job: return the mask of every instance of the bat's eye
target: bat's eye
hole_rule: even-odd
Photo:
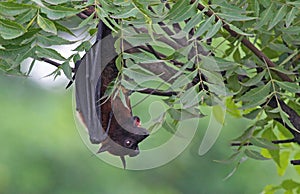
[[[124,142],[124,146],[128,148],[129,148],[133,145],[134,141],[131,139],[126,139]]]

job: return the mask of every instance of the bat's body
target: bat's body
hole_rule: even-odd
[[[147,130],[139,126],[139,117],[133,117],[132,112],[130,106],[129,96],[129,92],[122,87],[119,88],[125,96],[127,108],[120,99],[120,95],[118,90],[111,96],[108,100],[104,99],[101,101],[97,100],[96,106],[100,108],[101,115],[98,116],[101,120],[102,126],[105,130],[108,135],[109,139],[103,142],[100,151],[107,151],[115,155],[124,156],[124,155],[135,156],[139,153],[138,147],[138,143],[149,135]],[[100,90],[103,95],[107,88],[107,87],[117,76],[118,72],[114,64],[115,63],[109,63],[105,68],[102,73],[101,80],[101,85]],[[103,96],[102,95],[97,98],[99,99]]]
[[[136,156],[139,152],[138,144],[149,135],[147,130],[140,127],[138,116],[133,118],[129,98],[129,92],[120,86],[114,91],[112,95],[106,98],[103,98],[105,91],[110,83],[117,78],[118,72],[114,60],[117,55],[115,52],[114,44],[115,40],[111,35],[111,30],[100,21],[98,28],[97,42],[95,44],[86,54],[81,61],[75,76],[76,98],[76,102],[77,110],[88,130],[91,142],[97,144],[102,143],[101,147],[97,153],[107,151],[110,153],[121,157],[125,169],[125,155]],[[120,89],[125,97],[126,105],[121,101],[120,94]]]

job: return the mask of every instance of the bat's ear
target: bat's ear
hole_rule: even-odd
[[[139,117],[137,116],[135,116],[133,117],[134,123],[133,122],[134,126],[139,127],[141,127],[141,122]]]
[[[108,144],[102,144],[102,146],[100,148],[97,153],[101,153],[109,150],[110,149],[110,145]]]
[[[126,161],[124,156],[120,156],[120,158],[122,162],[124,169],[126,169]]]

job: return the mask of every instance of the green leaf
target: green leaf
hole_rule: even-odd
[[[216,63],[217,65],[216,70],[214,67],[214,71],[223,71],[235,69],[238,65],[237,63],[223,59],[224,58],[212,57],[211,58],[212,59],[209,59],[214,61],[211,63]],[[205,56],[204,58],[204,56],[200,58],[204,61],[205,61],[205,59],[210,57]]]
[[[164,19],[170,19],[173,23],[173,20],[177,20],[175,19],[178,18],[187,13],[190,8],[190,7],[194,7],[190,5],[189,1],[185,1],[185,0],[183,1],[177,1],[172,7],[168,13],[167,17]],[[196,9],[194,8],[195,11],[194,16],[196,13]],[[175,24],[176,21],[174,21]],[[178,21],[180,21],[179,19]],[[182,19],[181,21],[183,21]]]
[[[173,124],[166,121],[168,120],[166,120],[162,123],[162,127],[166,130],[173,134],[175,134],[176,130],[177,130],[177,126],[176,126]]]
[[[38,6],[43,7],[45,6],[42,2],[41,0],[33,0],[31,1],[35,2]],[[55,73],[54,71],[53,73]]]
[[[290,152],[288,151],[284,151],[280,153],[280,166],[277,166],[277,171],[278,175],[283,176],[286,171],[287,168],[289,164],[289,160]]]
[[[222,11],[220,12],[225,13],[226,13],[230,12],[228,13],[240,14],[245,12],[245,10],[240,7],[235,5],[236,4],[232,4],[227,1],[228,2],[224,1],[215,1],[214,3],[216,4],[212,4],[212,8],[214,8],[214,6],[218,6],[220,7]]]
[[[288,6],[289,5],[293,5],[297,7],[298,8],[300,8],[300,2],[298,1],[287,1]]]
[[[256,88],[252,89],[245,94],[239,99],[242,101],[249,101],[256,102],[261,100],[262,99],[266,99],[270,93],[271,87],[270,87],[271,85],[269,81],[266,85],[263,85]]]
[[[288,130],[284,125],[279,122],[276,122],[276,126],[280,133],[282,134],[280,135],[287,139],[290,139],[294,137]]]
[[[46,2],[50,4],[55,5],[61,4],[69,2],[69,0],[43,0]]]
[[[293,7],[291,11],[290,10],[286,16],[285,22],[286,26],[286,28],[288,28],[294,20],[296,18],[296,14],[298,11],[296,7]]]
[[[68,79],[72,81],[72,72],[69,62],[67,61],[68,62],[64,62],[60,67],[63,71],[65,75]]]
[[[24,13],[17,16],[15,22],[20,23],[18,24],[23,24],[30,21],[31,20],[35,17],[37,13],[37,9],[29,9],[31,10],[27,11]]]
[[[195,86],[191,87],[184,92],[180,97],[180,101],[183,105],[183,108],[187,108],[191,107],[196,106],[199,104],[200,97],[199,96],[201,92],[199,93],[197,93],[197,90],[199,86],[197,83]]]
[[[216,94],[216,95],[221,96],[229,96],[233,95],[233,93],[229,91],[229,90],[225,85],[225,84],[220,85],[218,84],[213,84],[205,82],[205,84],[209,87],[209,91]]]
[[[235,103],[233,99],[230,97],[226,99],[226,112],[227,112],[231,115],[235,117],[240,118],[241,116],[241,112],[238,108],[238,107]]]
[[[250,17],[243,15],[239,15],[235,13],[218,13],[217,15],[226,20],[227,21],[231,22],[232,21],[247,21],[256,19],[256,17]]]
[[[260,2],[263,6],[264,7],[266,8],[270,6],[271,2],[271,0],[260,0]]]
[[[293,181],[292,179],[287,179],[289,180],[284,180],[281,184],[282,188],[284,188],[286,190],[292,190],[296,188],[300,187],[300,183],[298,182]]]
[[[133,9],[132,7],[132,9],[128,11],[122,12],[119,14],[115,14],[111,16],[112,18],[119,19],[124,19],[132,17],[136,17],[137,13],[139,13],[139,10],[138,9],[134,7]]]
[[[181,2],[187,3],[187,5],[181,6],[179,8],[179,10],[173,11],[172,10],[175,6],[175,4],[169,12],[169,14],[166,19],[170,19],[172,23],[175,23],[180,22],[192,17],[193,16],[197,14],[197,1],[191,5],[188,1],[176,1],[180,4],[181,4]]]
[[[183,29],[183,31],[188,33],[189,31],[202,21],[202,14],[200,13],[195,15],[187,22],[187,23]]]
[[[281,28],[280,30],[284,33],[286,33],[290,35],[299,35],[300,30],[300,26],[291,26],[288,28]]]
[[[45,48],[38,46],[36,46],[36,55],[41,58],[42,58],[42,57],[55,59],[61,61],[65,61],[66,59],[60,54],[55,50],[50,48]]]
[[[207,33],[205,37],[205,39],[208,39],[212,37],[219,31],[222,26],[222,22],[221,20],[217,20],[219,21],[215,24],[213,26]]]
[[[137,34],[131,33],[128,37],[126,34],[125,38],[127,42],[128,41],[132,46],[138,46],[146,44],[152,42],[152,39],[150,35],[149,34],[145,34],[143,33]]]
[[[241,152],[236,152],[232,154],[228,159],[222,160],[213,160],[216,162],[226,164],[230,164],[234,162],[234,161],[238,159],[238,155],[239,156]]]
[[[80,51],[78,52],[83,51],[88,51],[91,47],[92,46],[90,42],[88,41],[83,41],[80,45],[76,47],[73,51]]]
[[[204,69],[203,70],[202,68],[201,73],[203,73],[204,76],[205,74],[206,79],[209,83],[216,84],[220,85],[220,83],[223,83],[223,79],[222,75],[218,72],[210,71],[208,71]]]
[[[183,87],[184,86],[185,86],[191,83],[192,79],[195,76],[191,76],[183,74],[184,75],[181,75],[177,78],[176,79],[172,84],[172,89],[175,90]]]
[[[7,40],[4,39],[0,37],[0,41],[2,45],[15,45],[19,46],[31,43],[32,41],[41,29],[37,28],[31,28],[21,36],[13,39]]]
[[[268,185],[266,186],[265,187],[263,191],[263,194],[275,194],[275,191],[281,189],[281,186]]]
[[[116,58],[115,63],[115,64],[119,72],[121,72],[121,71],[123,67],[122,61],[123,59],[122,60],[122,55],[120,55]]]
[[[288,48],[288,47],[283,44],[270,43],[269,48],[270,48],[275,51],[278,52],[284,52],[291,53],[295,52],[293,50]]]
[[[41,16],[42,15],[38,15],[37,20],[38,25],[45,31],[51,33],[55,34],[55,35],[57,34],[57,30],[53,22],[50,20]]]
[[[47,6],[41,7],[41,11],[47,15],[49,19],[54,20],[56,20],[71,16],[73,16],[80,12],[82,10],[73,9],[75,8],[61,6],[57,5],[53,6]]]
[[[298,175],[300,175],[300,166],[298,165],[296,165],[295,168],[296,172],[297,170]],[[295,158],[299,159],[300,157],[300,152],[299,152],[295,154],[294,157]]]
[[[240,61],[241,59],[241,55],[239,49],[235,49],[235,50],[232,56],[234,57],[232,58],[236,61]],[[242,70],[242,71],[239,72],[243,72],[243,70],[243,69],[239,68],[236,70]],[[241,75],[243,74],[240,74],[240,73],[236,71],[238,73]]]
[[[223,125],[225,121],[225,112],[223,108],[219,105],[215,106],[212,107],[212,112],[215,119],[217,121],[221,124]]]
[[[213,21],[215,20],[215,16],[213,14],[210,18],[206,19],[204,23],[201,25],[200,26],[196,31],[194,37],[196,38],[200,36],[205,32],[208,30],[209,30],[210,26],[211,26]]]
[[[25,4],[20,4],[12,2],[0,2],[0,11],[1,9],[0,15],[11,16],[13,16],[21,14],[35,8],[36,7],[31,5]]]
[[[230,27],[230,29],[236,32],[241,35],[246,36],[253,36],[253,34],[249,34],[244,32],[237,27],[232,24],[228,23],[228,24]]]
[[[21,25],[13,21],[8,20],[0,19],[0,36],[3,38],[8,40],[16,38],[22,35],[26,32],[26,29]]]
[[[136,83],[142,84],[144,82],[153,80],[160,79],[159,76],[152,73],[146,70],[141,67],[132,67],[130,68],[124,68],[123,70],[123,74],[134,80],[135,80]]]
[[[260,12],[260,5],[258,1],[259,0],[255,0],[254,3],[253,5],[252,3],[253,7],[252,10],[255,10],[255,16],[258,17]]]
[[[266,150],[270,155],[273,160],[274,160],[278,167],[280,167],[281,166],[280,161],[280,149],[276,149],[272,150],[273,149],[269,149],[267,150]],[[268,128],[265,130],[264,131],[262,135],[263,138],[271,140],[276,140],[277,138],[275,134],[273,129],[272,128]],[[276,146],[279,148],[279,147],[277,144]]]
[[[126,53],[123,54],[124,59],[131,59],[135,61],[137,63],[141,62],[145,64],[148,63],[154,63],[163,62],[165,61],[155,58],[151,53],[151,55],[147,53],[134,53],[132,54]]]
[[[296,73],[292,71],[289,71],[285,69],[280,66],[275,66],[277,67],[270,67],[270,69],[271,69],[278,72],[288,75],[292,75]]]
[[[293,125],[289,119],[289,115],[280,108],[280,112],[279,112],[282,119],[284,123],[288,125],[290,128],[299,133],[300,133],[300,131],[296,129],[294,125]]]
[[[259,29],[263,26],[267,24],[272,18],[275,12],[274,11],[274,5],[272,2],[271,6],[270,6],[265,10],[263,11],[261,15],[263,16],[260,17],[261,19],[257,24],[255,27],[255,29]]]
[[[254,126],[250,126],[252,127],[247,128],[243,133],[242,135],[232,140],[234,142],[243,142],[243,143],[249,139],[250,138],[251,138],[256,127]]]
[[[13,60],[9,62],[13,62],[16,59],[17,55],[12,55],[12,53],[16,53],[21,54],[25,53],[29,50],[31,49],[31,43],[29,43],[25,45],[11,45],[5,46],[5,51],[4,49],[0,49],[0,58],[11,60]]]
[[[147,8],[146,6],[145,6],[137,0],[132,0],[133,5],[143,14],[146,19],[147,24],[148,23],[152,23],[152,22],[151,18],[152,14]],[[155,17],[157,17],[156,15]]]
[[[181,121],[195,118],[202,118],[204,115],[197,109],[177,109],[171,108],[167,110],[167,111],[173,119],[177,121]]]
[[[92,21],[95,15],[95,12],[93,13],[87,18],[83,20],[81,20],[83,21],[79,23],[78,27],[75,28],[78,29],[79,29],[89,24],[90,21]]]
[[[219,65],[218,67],[219,63],[218,65],[217,62],[214,57],[210,56],[207,56],[201,55],[201,60],[200,67],[205,69],[211,72],[214,71],[222,71],[220,70],[219,69]],[[219,62],[222,63],[222,62],[223,61]]]
[[[28,76],[29,76],[31,72],[36,61],[36,59],[33,59],[26,74]]]
[[[126,97],[123,92],[121,88],[119,91],[119,96],[121,101],[125,108],[126,107],[128,110],[129,108],[127,102]]]
[[[266,73],[266,70],[263,70],[263,71],[259,73],[253,77],[248,80],[244,83],[241,82],[241,83],[243,86],[247,86],[247,87],[255,85],[259,83],[262,79]]]
[[[275,16],[271,22],[269,23],[268,30],[270,30],[277,24],[285,17],[287,11],[287,7],[286,5],[282,5],[280,9]]]
[[[21,63],[23,61],[28,58],[33,56],[34,55],[34,51],[35,51],[34,47],[30,47],[29,49],[22,53],[18,53],[18,54],[15,60],[14,61],[15,65],[19,66]]]
[[[45,46],[62,45],[73,44],[74,42],[75,41],[70,41],[65,39],[58,36],[56,36],[52,35],[48,36],[40,35],[41,34],[37,35],[37,39],[38,43],[40,43]]]
[[[257,160],[268,160],[270,159],[263,156],[258,152],[254,150],[246,149],[245,149],[244,153],[246,153],[244,154],[250,158]]]
[[[66,26],[62,25],[59,23],[55,21],[53,21],[58,31],[61,31],[69,34],[75,37],[74,33],[68,28]]]
[[[275,80],[276,83],[279,87],[284,89],[292,93],[299,93],[300,91],[300,87],[298,83],[288,82],[279,81]]]
[[[250,142],[254,145],[259,147],[268,149],[269,150],[277,150],[279,149],[278,145],[273,144],[272,142],[264,138],[260,138],[252,137],[250,140]]]
[[[255,109],[248,113],[243,115],[243,117],[247,118],[248,119],[254,120],[257,116],[262,110],[263,109],[258,108],[256,109]]]

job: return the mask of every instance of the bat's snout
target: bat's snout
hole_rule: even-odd
[[[130,157],[134,157],[138,155],[140,152],[139,148],[137,147],[135,150],[128,154]]]

